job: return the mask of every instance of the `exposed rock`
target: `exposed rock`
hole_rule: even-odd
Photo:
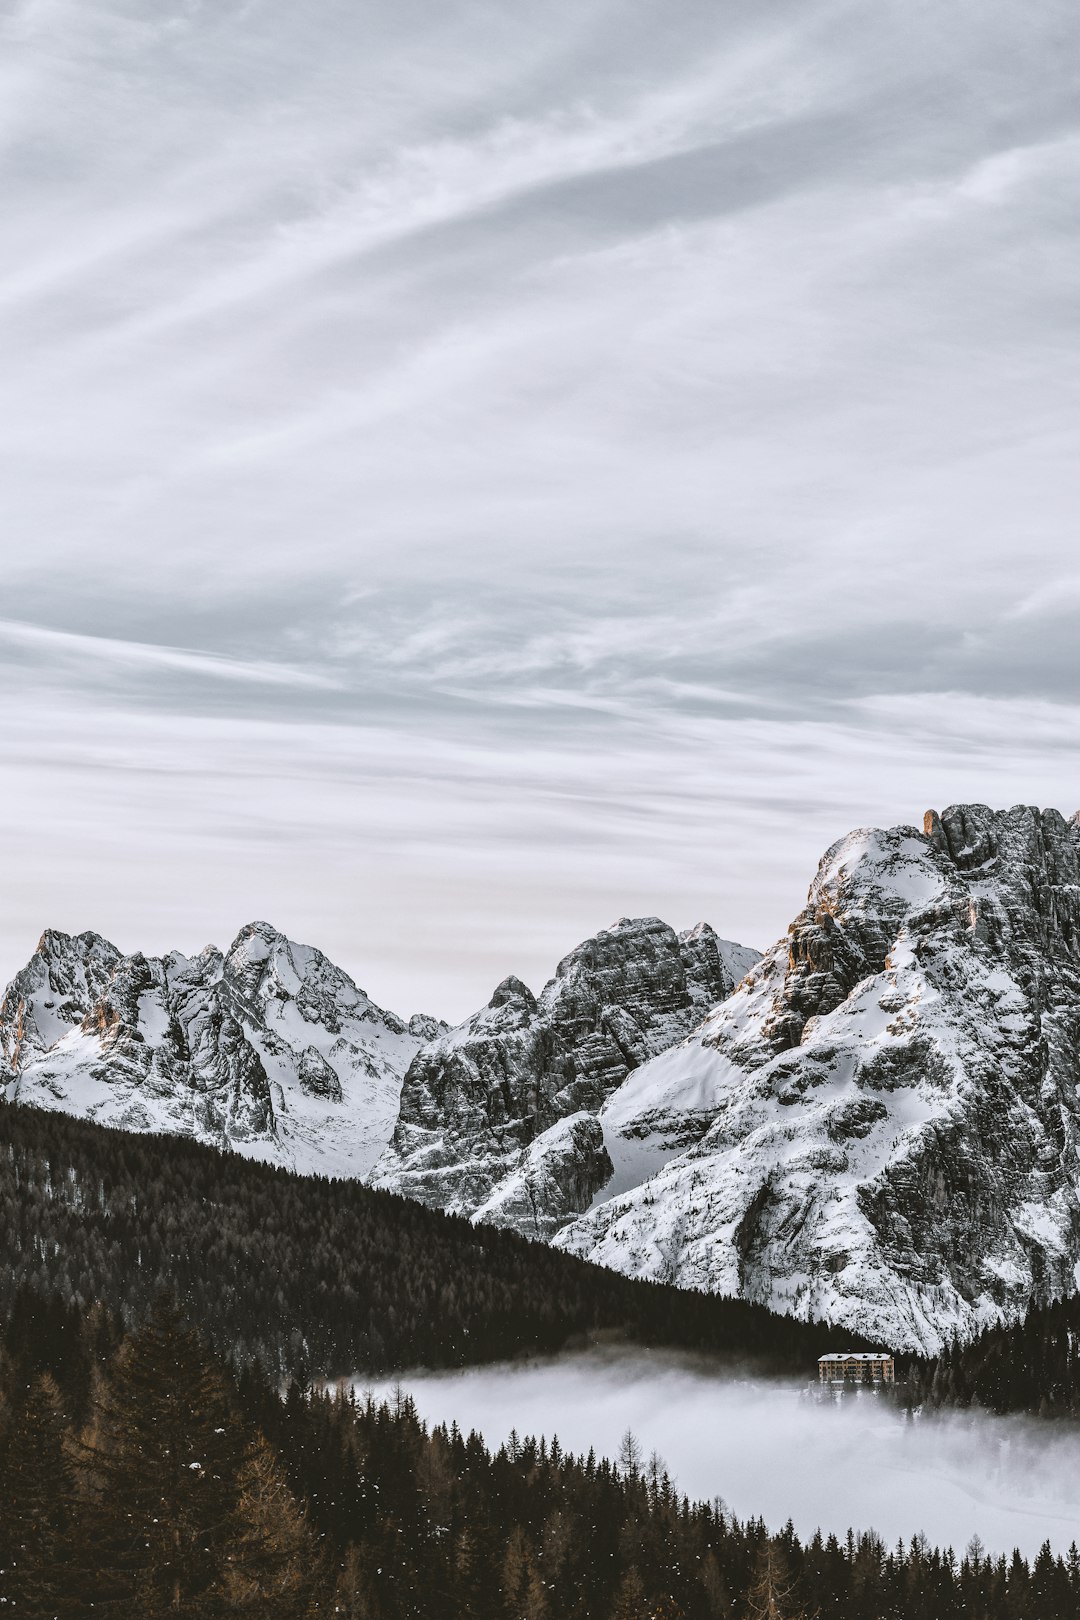
[[[596,1110],[628,1073],[698,1022],[752,955],[702,926],[681,937],[655,919],[621,923],[570,953],[539,1000],[513,975],[498,985],[489,1005],[459,1030],[419,1013],[406,1022],[377,1006],[320,951],[291,941],[263,921],[245,926],[225,954],[210,946],[194,957],[126,955],[98,935],[48,932],[0,1004],[0,1086],[5,1097],[52,1107],[132,1130],[169,1130],[306,1171],[361,1178],[368,1176],[395,1129],[403,1074],[414,1063],[398,1133],[409,1157],[408,1193],[469,1213],[490,1202],[492,1218],[545,1235],[588,1203],[612,1171],[598,1126],[584,1123],[544,1136],[566,1117]],[[521,1172],[500,1203],[490,1201],[502,1176]]]
[[[519,1157],[516,1167],[498,1185],[489,1199],[474,1212],[472,1220],[509,1227],[536,1239],[548,1239],[571,1217],[584,1209],[612,1175],[612,1164],[605,1147],[602,1129],[595,1115],[582,1112],[563,1118],[532,1141]]]
[[[410,1034],[425,1042],[436,1038],[440,1035],[447,1032],[450,1026],[444,1021],[425,1014],[413,1014],[408,1021],[408,1029]]]
[[[1,1080],[6,1097],[67,1111],[132,1130],[170,1130],[305,1171],[361,1177],[377,1158],[393,1130],[402,1076],[424,1036],[375,1004],[318,950],[291,942],[266,923],[252,923],[242,930],[225,956],[211,946],[193,958],[125,956],[100,936],[45,933],[31,962],[13,981],[0,1005]],[[420,1016],[423,1030],[446,1028]]]
[[[600,1115],[615,1170],[609,1199],[558,1234],[559,1245],[625,1272],[742,1295],[803,1317],[828,1316],[901,1347],[938,1348],[947,1336],[1019,1314],[1032,1302],[1075,1288],[1080,1266],[1080,821],[1025,807],[997,813],[976,804],[928,814],[924,829],[861,830],[840,841],[824,856],[805,907],[788,932],[692,1038],[637,1069]]]
[[[298,1075],[302,1089],[309,1095],[328,1098],[336,1102],[342,1102],[343,1094],[340,1079],[336,1071],[315,1046],[308,1046],[302,1053],[298,1067]]]
[[[595,1178],[610,1162],[593,1151],[594,1133],[579,1126],[572,1138],[592,1166],[585,1175],[569,1179],[562,1173],[550,1207],[541,1207],[532,1194],[547,1147],[531,1152],[559,1121],[596,1113],[633,1070],[686,1035],[733,987],[733,973],[756,959],[755,953],[722,940],[704,923],[681,936],[657,918],[624,919],[568,953],[538,998],[514,975],[502,981],[483,1010],[421,1051],[407,1072],[394,1139],[372,1177],[377,1183],[449,1211],[489,1216],[509,1225],[520,1216],[523,1231],[546,1232],[588,1205],[600,1184]],[[564,1132],[550,1139],[562,1153],[569,1138]]]
[[[9,1076],[80,1023],[97,1002],[121,958],[120,951],[92,931],[73,937],[55,930],[45,930],[29,963],[10,983],[0,1004],[0,1057]]]

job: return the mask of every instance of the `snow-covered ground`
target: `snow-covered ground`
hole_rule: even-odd
[[[1015,1545],[1031,1557],[1046,1538],[1062,1553],[1080,1532],[1080,1426],[977,1414],[923,1415],[909,1422],[899,1410],[870,1393],[824,1401],[800,1382],[732,1376],[702,1358],[636,1350],[605,1350],[457,1373],[416,1373],[400,1379],[428,1423],[456,1420],[465,1433],[475,1428],[494,1446],[516,1433],[557,1436],[565,1449],[615,1457],[627,1427],[639,1438],[646,1460],[653,1449],[661,1455],[681,1490],[694,1499],[721,1497],[740,1518],[759,1515],[777,1529],[791,1517],[799,1534],[874,1528],[891,1545],[921,1529],[933,1544],[951,1545],[959,1556],[975,1534],[992,1552],[1010,1553]],[[395,1381],[361,1382],[356,1387],[388,1396]]]

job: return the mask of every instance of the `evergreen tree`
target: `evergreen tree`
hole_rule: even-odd
[[[517,1620],[545,1620],[548,1612],[546,1594],[537,1564],[534,1547],[522,1527],[518,1524],[511,1532],[503,1562],[502,1585],[507,1615]]]
[[[161,1615],[214,1613],[210,1592],[219,1573],[221,1550],[234,1524],[242,1446],[220,1371],[211,1363],[199,1340],[171,1305],[159,1304],[146,1326],[124,1344],[95,1396],[90,1424],[75,1449],[82,1499],[80,1556],[91,1591],[104,1612],[146,1620]]]
[[[747,1620],[802,1620],[802,1612],[796,1600],[796,1588],[783,1553],[772,1539],[767,1539],[761,1549],[757,1561],[754,1581],[747,1595],[746,1606]]]
[[[611,1615],[611,1620],[649,1620],[650,1610],[643,1581],[637,1567],[631,1564],[620,1581]]]

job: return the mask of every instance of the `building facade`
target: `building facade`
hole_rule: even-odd
[[[844,1383],[850,1381],[881,1383],[893,1383],[895,1379],[894,1357],[889,1353],[884,1351],[870,1352],[847,1352],[831,1353],[821,1356],[818,1361],[819,1381],[823,1383]]]

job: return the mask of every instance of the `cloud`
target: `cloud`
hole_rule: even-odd
[[[535,982],[575,939],[624,912],[651,910],[766,943],[797,910],[821,848],[851,824],[916,818],[929,801],[1080,801],[1065,739],[1075,716],[1076,327],[1077,15],[1056,3],[1033,17],[1003,4],[725,7],[558,3],[533,16],[481,5],[181,4],[32,0],[0,24],[0,345],[0,510],[6,630],[0,632],[5,838],[19,853],[18,898],[2,923],[0,953],[13,968],[46,921],[62,915],[151,947],[228,935],[249,915],[269,913],[337,952],[390,1001],[465,1013],[514,962]]]
[[[335,683],[325,675],[277,663],[245,660],[190,649],[68,632],[0,618],[0,656],[47,670],[54,677],[61,675],[77,680],[110,675],[129,680],[169,674],[193,675],[214,682],[239,682],[259,685],[308,687],[324,690],[334,688]]]
[[[564,1451],[615,1458],[627,1427],[637,1436],[645,1457],[656,1452],[690,1500],[722,1500],[739,1519],[761,1516],[775,1533],[790,1519],[801,1537],[874,1528],[889,1546],[921,1530],[931,1543],[961,1555],[975,1534],[992,1553],[1008,1556],[1016,1546],[1031,1560],[1045,1539],[1063,1556],[1072,1540],[1080,1491],[1080,1471],[1072,1436],[1021,1418],[984,1414],[922,1415],[916,1424],[869,1394],[822,1402],[815,1398],[816,1368],[807,1368],[807,1381],[757,1379],[702,1358],[624,1350],[583,1354],[462,1374],[416,1374],[403,1381],[428,1424],[457,1422],[465,1435],[475,1428],[492,1448],[517,1435],[558,1436]],[[391,1383],[372,1388],[378,1398],[391,1398]]]

